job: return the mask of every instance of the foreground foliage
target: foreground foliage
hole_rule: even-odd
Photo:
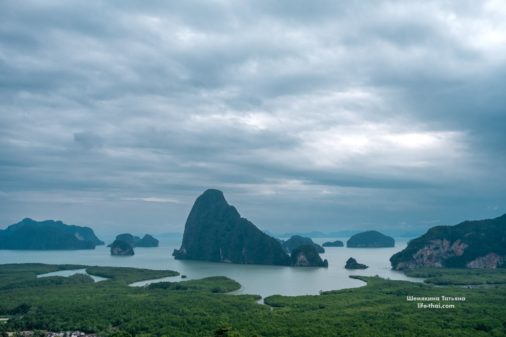
[[[0,265],[0,315],[12,318],[0,327],[4,331],[29,330],[79,330],[98,333],[107,336],[250,336],[288,336],[292,337],[319,336],[466,336],[472,337],[489,336],[506,336],[506,286],[500,285],[470,289],[463,287],[443,287],[400,281],[390,281],[375,277],[359,277],[368,284],[361,288],[325,292],[318,296],[272,296],[265,299],[266,305],[257,304],[259,296],[223,294],[219,292],[237,289],[239,285],[230,279],[219,277],[162,284],[139,288],[128,286],[126,280],[139,280],[137,271],[130,270],[135,277],[128,276],[129,270],[122,268],[108,268],[110,280],[92,284],[85,278],[77,278],[72,281],[48,283],[42,279],[35,279],[36,274],[70,267],[29,264],[25,265]],[[454,309],[418,309],[417,304],[406,300],[407,296],[425,297],[438,296],[465,297],[465,302],[455,302]],[[50,279],[64,279],[59,276]]]
[[[409,269],[404,271],[407,276],[425,278],[425,282],[438,285],[475,285],[498,284],[506,284],[506,268],[492,269],[459,269],[437,268],[418,268],[414,269]]]

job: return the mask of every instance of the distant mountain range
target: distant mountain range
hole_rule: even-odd
[[[26,218],[18,223],[11,225],[5,229],[0,231],[0,249],[23,250],[65,250],[88,249],[93,249],[98,245],[102,245],[105,243],[98,239],[91,228],[64,224],[63,222],[59,221],[48,220],[39,222],[29,218]]]
[[[155,234],[156,237],[160,239],[180,239],[183,237],[183,233],[177,232],[165,232],[163,233]]]
[[[278,238],[287,238],[291,237],[295,235],[306,237],[315,238],[343,238],[350,237],[358,233],[362,232],[362,230],[347,230],[327,232],[316,231],[304,232],[293,232],[277,233],[266,230],[265,233]],[[420,229],[421,230],[406,231],[402,231],[388,230],[389,235],[394,237],[401,238],[414,238],[423,234],[426,230]]]

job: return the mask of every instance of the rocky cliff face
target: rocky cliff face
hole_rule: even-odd
[[[500,256],[495,253],[489,253],[489,254],[482,256],[479,257],[467,263],[466,266],[468,268],[492,268],[492,269],[505,266],[506,258],[505,256]]]
[[[322,260],[318,253],[317,248],[313,245],[304,245],[296,248],[292,250],[291,257],[291,263],[293,266],[308,267],[314,266],[319,267],[328,267],[328,260]]]
[[[4,230],[0,230],[0,249],[26,250],[63,250],[86,249],[94,249],[96,245],[105,244],[96,237],[92,229],[87,227],[83,227],[64,224],[63,222],[50,220],[42,221],[37,221],[27,218],[20,222],[10,226]]]
[[[402,261],[398,263],[397,268],[398,269],[414,268],[418,266],[435,267],[443,267],[443,261],[456,256],[461,256],[467,246],[466,244],[459,240],[452,242],[445,239],[439,239],[430,241],[413,255],[413,258],[407,261]]]
[[[431,228],[427,233],[420,237],[411,241],[406,249],[392,256],[390,260],[393,268],[399,270],[408,268],[427,267],[494,268],[505,266],[506,256],[506,215],[493,219],[474,221],[467,221],[454,226],[440,226]]]
[[[197,198],[187,219],[182,244],[180,250],[174,250],[173,255],[176,259],[188,259],[230,263],[251,264],[286,265],[290,265],[290,259],[277,240],[260,231],[255,225],[246,219],[241,217],[236,208],[228,204],[221,191],[210,189]]]
[[[134,251],[132,245],[131,245],[127,242],[120,240],[115,240],[110,246],[110,251],[111,255],[116,256],[130,256],[134,255]]]
[[[366,232],[359,233],[352,236],[347,242],[347,247],[354,248],[372,248],[391,247],[395,247],[395,242],[393,238],[389,236],[383,234],[377,231],[364,231]]]

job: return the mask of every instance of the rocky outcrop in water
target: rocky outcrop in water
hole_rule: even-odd
[[[11,225],[4,230],[0,230],[0,249],[23,250],[65,250],[94,249],[95,246],[105,244],[97,238],[91,228],[64,224],[63,222],[50,220],[42,221],[36,221],[29,218],[24,218],[21,222]]]
[[[347,247],[354,248],[375,248],[390,247],[394,247],[395,241],[393,238],[374,230],[372,231],[367,231],[356,234],[351,237],[347,242]]]
[[[187,219],[182,243],[180,249],[174,249],[173,256],[177,259],[199,260],[228,263],[297,266],[326,266],[327,263],[321,260],[315,247],[296,250],[290,257],[282,246],[281,242],[258,229],[255,225],[246,219],[241,217],[236,208],[228,204],[222,192],[211,188],[197,198]]]
[[[136,242],[135,246],[138,247],[158,247],[159,245],[159,240],[158,240],[151,235],[149,234],[145,234],[140,240]]]
[[[126,242],[132,246],[133,247],[158,247],[159,243],[159,241],[151,235],[149,234],[145,234],[142,239],[129,233],[124,233],[116,236],[116,240],[120,240]],[[110,244],[109,247],[111,246]]]
[[[252,223],[246,219],[241,217],[236,208],[228,204],[221,191],[210,189],[197,198],[191,210],[186,222],[182,245],[179,250],[174,250],[173,255],[176,259],[185,259],[244,264],[285,265],[290,265],[290,259],[277,240],[271,237],[260,230]]]
[[[392,256],[390,260],[393,268],[398,270],[410,268],[425,267],[472,268],[491,268],[506,267],[506,214],[499,218],[475,221],[466,221],[454,226],[439,226],[431,228],[427,233],[416,239],[412,240],[404,250]]]
[[[328,267],[328,260],[322,260],[318,253],[317,248],[313,245],[302,245],[292,250],[291,257],[291,263],[293,266],[306,267]]]
[[[323,247],[343,247],[344,245],[344,243],[343,242],[339,240],[334,240],[336,241],[329,241],[322,244]]]
[[[311,238],[301,236],[297,235],[293,235],[288,240],[283,242],[282,244],[285,249],[288,253],[292,252],[294,249],[304,245],[311,245],[315,247],[318,253],[323,253],[325,252],[324,248],[317,244],[313,242]]]
[[[368,267],[367,265],[359,263],[352,257],[350,257],[346,262],[345,269],[367,269]]]
[[[132,245],[125,241],[119,240],[115,240],[110,246],[110,251],[111,255],[116,256],[133,256],[134,254],[134,250],[132,246]]]

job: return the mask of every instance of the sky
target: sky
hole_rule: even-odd
[[[0,228],[30,217],[38,220],[53,219],[93,228],[99,233],[146,233],[181,232],[194,200],[207,188],[219,188],[240,213],[262,229],[276,232],[380,229],[387,233],[423,230],[436,225],[451,225],[467,219],[491,218],[506,213],[506,4],[502,1],[236,1],[232,0],[182,1],[31,1],[1,0],[0,5]]]

